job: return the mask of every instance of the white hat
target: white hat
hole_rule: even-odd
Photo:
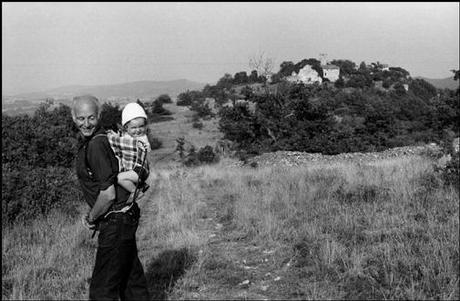
[[[147,119],[147,116],[143,108],[137,103],[128,103],[124,108],[122,112],[122,126],[123,126],[130,121],[135,118],[142,117],[146,119]]]

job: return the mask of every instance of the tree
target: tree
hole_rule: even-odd
[[[244,71],[242,71],[235,74],[234,77],[233,83],[238,85],[239,84],[244,84],[248,83],[248,77],[246,72]]]
[[[218,88],[223,89],[231,89],[234,80],[231,74],[226,73],[222,78],[220,78],[216,85]]]
[[[460,70],[450,70],[454,73],[454,77],[453,77],[455,81],[459,80],[460,78]],[[457,88],[456,93],[456,95],[459,95],[460,93],[460,84]]]
[[[403,79],[409,77],[410,73],[406,70],[400,67],[389,67],[390,75],[395,79]]]
[[[372,64],[371,62],[372,70],[373,72],[377,72],[382,71],[382,70],[384,66],[385,65],[381,64],[378,60],[375,64],[374,61]]]
[[[367,66],[364,61],[362,61],[359,66],[358,71],[363,72],[364,72],[368,71]]]
[[[356,64],[353,62],[349,60],[334,60],[330,62],[332,63],[331,64],[338,66],[340,69],[340,74],[346,76],[348,76],[356,72]]]
[[[189,106],[194,102],[196,101],[203,102],[205,98],[202,92],[195,90],[189,91],[191,90],[186,90],[188,91],[179,94],[178,97],[177,105],[180,106]]]
[[[163,103],[160,99],[156,99],[153,103],[153,105],[151,111],[153,115],[171,115],[172,113],[168,110],[164,108],[163,107]]]
[[[167,94],[162,94],[156,98],[155,101],[157,101],[163,104],[168,103],[172,103],[172,101],[171,97]]]
[[[422,79],[415,79],[410,83],[409,88],[414,94],[415,95],[426,101],[433,97],[437,95],[437,90],[433,85],[426,81]]]
[[[460,70],[453,70],[455,69],[452,70],[450,71],[454,73],[454,79],[455,81],[460,79]]]
[[[339,77],[334,84],[335,87],[338,88],[343,88],[345,86],[345,82],[342,76],[339,76]]]
[[[246,85],[242,88],[240,93],[243,95],[244,95],[245,99],[247,99],[247,100],[251,98],[254,94],[254,93],[251,87]]]
[[[111,102],[107,102],[102,105],[101,114],[101,125],[107,129],[111,129],[115,131],[118,131],[120,126],[121,126],[121,119],[122,111],[119,106],[119,104],[117,104],[113,105]],[[144,105],[139,99],[137,101],[144,109],[145,111]]]
[[[291,75],[294,70],[295,73],[295,66],[292,61],[283,61],[280,65],[280,69],[278,73],[279,74],[283,77],[286,77]]]
[[[181,160],[183,160],[185,156],[185,139],[184,137],[180,137],[176,139],[177,144],[176,148],[176,152],[177,150],[179,154]]]
[[[253,70],[248,78],[248,83],[257,83],[258,81],[258,74],[256,70]]]
[[[312,69],[316,71],[317,72],[319,76],[323,78],[323,72],[320,61],[314,58],[309,58],[311,59],[304,59],[296,64],[294,67],[294,71],[297,73],[304,67],[307,65],[310,65]]]
[[[263,52],[258,55],[255,55],[249,59],[249,67],[252,69],[256,70],[261,77],[268,78],[268,77],[272,72],[274,65],[274,60],[265,56],[264,52]]]

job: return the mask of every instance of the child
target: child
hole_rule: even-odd
[[[145,182],[149,175],[149,165],[146,157],[151,148],[146,135],[147,125],[147,117],[143,108],[137,103],[128,103],[122,111],[122,133],[119,134],[112,131],[108,131],[107,136],[110,144],[115,154],[119,161],[120,169],[117,180],[120,185],[127,190],[132,193],[128,202],[132,202],[133,194],[138,184],[142,192],[145,192],[149,187]]]

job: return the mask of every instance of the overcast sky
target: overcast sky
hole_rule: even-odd
[[[184,3],[158,2],[120,3],[58,3],[2,3],[2,95],[44,90],[67,85],[88,85],[111,84],[143,80],[163,81],[183,78],[204,83],[214,83],[227,72],[250,71],[248,58],[263,53],[275,61],[275,71],[279,71],[279,64],[283,61],[297,62],[306,58],[319,58],[319,53],[326,53],[328,59],[349,59],[358,64],[362,61],[384,63],[405,68],[413,76],[443,78],[451,76],[450,69],[459,69],[459,2],[381,3],[296,3],[272,2]]]

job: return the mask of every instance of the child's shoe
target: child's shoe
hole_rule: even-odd
[[[141,191],[144,193],[148,190],[150,186],[148,184],[144,183],[145,184],[141,187]]]

